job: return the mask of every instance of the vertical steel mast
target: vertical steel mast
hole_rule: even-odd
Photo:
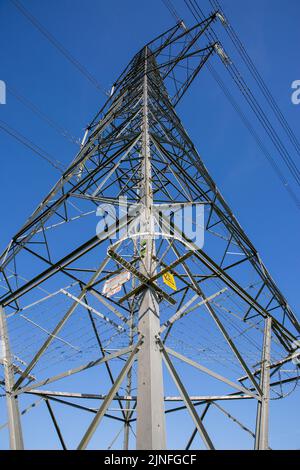
[[[137,412],[137,449],[166,449],[164,405],[164,396],[162,366],[162,356],[156,339],[160,329],[159,308],[158,302],[153,291],[149,286],[145,291],[139,309],[138,329],[143,338],[143,343],[138,354],[138,389]],[[144,58],[145,64],[143,86],[142,154],[141,177],[141,213],[140,226],[141,236],[140,243],[145,243],[144,249],[145,253],[140,264],[141,272],[145,275],[153,276],[156,272],[154,259],[155,253],[155,241],[151,234],[153,230],[153,202],[151,178],[151,159],[148,116],[148,47],[144,48]]]
[[[258,401],[257,412],[256,434],[255,445],[256,450],[269,450],[269,412],[270,390],[270,375],[271,353],[271,338],[272,318],[266,318],[265,325],[263,346],[261,366],[261,379],[260,383],[262,391],[262,396],[260,401]]]
[[[2,348],[2,353],[3,355],[2,360],[4,369],[5,383],[5,387],[7,407],[8,424],[10,441],[10,448],[13,450],[23,450],[23,440],[20,420],[20,416],[18,402],[18,398],[13,395],[14,375],[13,365],[10,348],[6,321],[4,309],[0,306],[0,337]]]

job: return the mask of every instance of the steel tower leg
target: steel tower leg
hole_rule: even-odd
[[[126,420],[124,424],[124,432],[123,449],[128,451],[129,447],[130,433],[130,419],[131,413],[130,409],[131,405],[131,401],[127,400],[126,403],[125,408],[125,412]],[[130,396],[132,392],[132,369],[130,369],[127,375],[127,382],[126,393],[129,397]],[[130,325],[130,345],[133,345],[133,333],[134,323],[133,312],[131,312],[131,318],[129,323]],[[134,278],[132,284],[134,287],[135,283],[135,279]]]
[[[272,318],[268,317],[265,321],[264,341],[263,346],[261,370],[261,381],[260,383],[263,394],[262,395],[262,400],[258,402],[257,413],[255,448],[257,450],[269,450],[269,411],[270,389],[270,371],[271,349],[271,336]]]
[[[138,389],[137,412],[137,439],[136,443],[137,449],[166,449],[164,398],[162,363],[162,355],[155,337],[159,334],[160,324],[158,302],[150,288],[145,289],[139,310],[138,331],[144,337],[142,345],[138,353]],[[145,47],[145,71],[143,89],[143,127],[142,156],[143,160],[141,172],[142,172],[141,195],[142,210],[140,226],[141,233],[148,233],[152,231],[152,206],[153,202],[151,178],[151,162],[148,117],[148,80],[147,73],[148,51]],[[141,238],[139,243],[144,243],[142,259],[140,266],[140,270],[153,276],[155,272],[155,265],[153,259],[155,255],[155,241],[150,237]]]
[[[18,399],[12,394],[14,385],[14,375],[13,366],[9,344],[6,320],[4,310],[0,305],[0,335],[2,346],[2,357],[4,369],[6,398],[7,406],[8,423],[10,442],[10,450],[23,450],[23,441],[20,418],[18,403]]]

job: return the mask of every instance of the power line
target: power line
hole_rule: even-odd
[[[175,19],[178,22],[180,22],[180,18],[174,6],[170,0],[162,0],[162,1],[171,14]]]
[[[236,48],[245,64],[261,90],[277,118],[281,124],[293,145],[298,154],[300,155],[300,143],[283,114],[270,90],[252,60],[240,39],[232,26],[227,19],[227,15],[225,16],[223,8],[218,0],[210,0],[211,5],[217,8],[222,14],[223,17],[226,18],[225,30],[227,34]]]
[[[300,209],[300,201],[299,199],[287,181],[283,173],[270,153],[265,146],[262,140],[254,129],[250,122],[237,103],[223,81],[218,73],[212,65],[213,64],[207,64],[209,70],[211,74],[216,81],[227,98],[252,136],[263,153],[277,175],[286,190],[295,203],[298,209]]]
[[[281,157],[287,166],[299,186],[300,186],[300,172],[275,130],[267,116],[246,83],[243,77],[233,62],[231,60],[226,68],[254,112],[278,151]],[[199,16],[205,16],[199,5],[197,0],[188,0],[192,6],[193,1],[194,3],[194,7],[197,12],[196,7],[197,7]],[[212,27],[206,34],[215,41],[220,42]]]
[[[266,158],[269,162],[279,178],[281,182],[291,198],[292,198],[298,209],[300,208],[300,203],[299,199],[295,193],[286,179],[283,173],[270,153],[266,148],[262,141],[255,130],[226,86],[224,82],[211,63],[206,64],[209,71],[233,107],[248,130],[256,142]],[[200,19],[195,15],[199,14],[191,2],[191,7],[186,0],[185,1],[186,5],[197,22]],[[173,10],[175,10],[176,15],[179,16],[174,6],[170,0],[169,1],[172,5]],[[203,13],[204,12],[200,11],[202,18],[204,17]],[[209,37],[209,36],[206,32],[206,36]],[[199,11],[200,9],[198,4]]]
[[[106,90],[102,87],[94,76],[88,71],[86,67],[79,62],[51,33],[17,0],[10,0],[15,6],[31,23],[36,29],[40,31],[53,46],[71,63],[92,83],[95,88],[103,93],[107,96]]]
[[[23,96],[13,88],[9,86],[7,86],[8,91],[17,99],[29,109],[42,119],[45,122],[54,129],[61,135],[70,142],[76,145],[80,145],[80,141],[73,136],[71,132],[61,126],[48,116],[29,100]]]
[[[281,182],[291,198],[292,198],[298,209],[300,208],[300,203],[299,199],[293,190],[279,167],[272,156],[266,148],[255,130],[249,121],[246,117],[228,89],[220,76],[216,71],[211,63],[207,63],[207,67],[209,71],[213,76],[216,81],[231,104],[242,120],[244,124],[247,128],[258,144],[264,155],[267,159],[275,171]],[[198,15],[202,17],[204,16],[198,4],[200,12],[195,14],[195,8],[191,2],[191,7],[188,3],[187,0],[185,0],[186,5],[196,21],[199,21]],[[206,36],[210,39],[209,33],[205,32]]]
[[[231,59],[226,68],[237,86],[240,90],[266,132],[273,143],[297,184],[300,186],[300,172],[296,165],[270,121],[247,84],[246,83],[242,75]],[[207,36],[211,38],[214,41],[220,43],[219,39],[213,29],[210,26],[210,31],[207,32]],[[197,0],[192,0],[188,0],[192,6],[192,1],[194,2],[194,8],[197,13],[196,7],[197,7],[200,18],[204,16],[203,12],[200,8]]]
[[[48,153],[35,144],[20,133],[11,127],[6,123],[0,119],[0,128],[16,140],[21,143],[26,147],[33,151],[37,155],[49,163],[49,164],[62,173],[64,169],[64,165],[58,160],[53,157]]]

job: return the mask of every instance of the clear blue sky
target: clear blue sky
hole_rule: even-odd
[[[274,278],[297,314],[300,306],[299,297],[300,262],[299,255],[299,213],[269,165],[211,77],[203,70],[203,75],[197,79],[178,108],[178,113],[210,172],[246,232],[258,250]],[[96,0],[23,0],[26,6],[53,34],[97,79],[104,89],[108,89],[132,56],[143,44],[172,25],[174,20],[161,1],[134,0],[109,2]],[[42,110],[78,138],[82,136],[84,128],[103,103],[104,96],[63,57],[20,13],[9,0],[0,0],[0,78],[38,106]],[[300,106],[291,104],[291,82],[300,78],[299,46],[300,42],[299,16],[300,6],[299,0],[243,0],[222,0],[233,25],[300,140]],[[1,250],[58,178],[56,170],[0,130],[1,168],[0,198],[1,204],[0,245]],[[66,165],[74,156],[76,147],[59,135],[8,93],[6,106],[0,106],[0,118]],[[297,397],[292,397],[281,403],[281,411],[274,414],[274,423],[278,431],[273,437],[273,447],[300,448],[300,432],[296,417],[300,418]],[[175,4],[187,24],[193,22],[182,0],[176,0]],[[200,1],[206,12],[210,10],[208,2]]]

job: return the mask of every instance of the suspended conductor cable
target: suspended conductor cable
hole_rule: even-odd
[[[296,205],[299,210],[300,208],[300,202],[297,196],[286,179],[284,175],[272,156],[266,148],[258,135],[249,121],[244,114],[221,78],[217,72],[212,65],[208,61],[207,67],[210,72],[237,113],[255,140],[265,156],[273,168],[280,180],[286,190]],[[190,6],[187,0],[184,0],[186,5],[196,21],[199,21],[198,15],[204,17],[204,15],[200,8],[198,4],[197,5],[200,12],[198,12],[190,0]],[[172,8],[178,18],[179,16],[174,6],[170,0],[168,1],[172,6]],[[205,33],[207,36],[209,35]]]
[[[268,151],[264,145],[262,141],[248,119],[246,117],[228,89],[220,76],[214,68],[211,63],[207,63],[207,67],[209,71],[213,76],[229,101],[238,114],[249,131],[256,141],[263,152],[265,156],[275,171],[277,175],[281,181],[284,187],[291,197],[296,205],[299,210],[300,208],[300,202],[298,197],[293,190],[281,170],[272,156]],[[186,5],[196,21],[200,21],[199,20],[195,13],[186,0],[185,1]],[[202,17],[204,17],[203,13],[198,5],[198,7],[201,13]],[[200,16],[200,20],[201,18],[200,13],[195,12]],[[204,33],[208,36],[208,33]]]
[[[33,151],[37,155],[49,163],[53,167],[61,173],[64,171],[64,165],[58,160],[53,157],[45,151],[32,142],[20,133],[11,127],[6,123],[0,119],[0,128],[16,140],[21,143],[26,147]]]
[[[31,23],[36,29],[40,31],[53,46],[71,63],[79,70],[81,74],[85,76],[94,86],[97,89],[103,93],[107,96],[107,93],[97,80],[79,61],[48,31],[18,0],[10,0],[15,6]]]
[[[210,3],[221,12],[226,22],[225,25],[225,30],[227,34],[236,48],[245,64],[261,90],[277,118],[281,124],[289,138],[295,149],[300,157],[300,145],[299,141],[294,133],[275,99],[263,78],[256,67],[244,46],[239,37],[232,26],[228,21],[223,9],[218,1],[219,0],[210,0]]]
[[[74,144],[79,145],[80,143],[79,139],[77,139],[67,130],[61,126],[48,116],[29,100],[23,96],[13,88],[7,85],[8,92],[13,95],[17,99],[29,109],[38,116],[65,138],[70,142]]]
[[[300,201],[298,197],[291,187],[280,168],[270,153],[265,146],[262,140],[254,129],[252,125],[243,112],[236,101],[233,97],[220,76],[216,70],[211,64],[207,64],[209,70],[211,74],[214,78],[229,101],[252,136],[270,164],[288,193],[293,200],[299,210],[300,208]]]
[[[227,70],[238,87],[259,121],[264,128],[269,137],[279,153],[282,159],[288,168],[298,185],[300,186],[300,172],[292,158],[271,123],[266,114],[260,105],[234,63],[230,60],[226,67]],[[197,0],[185,0],[186,5],[188,1],[193,6],[194,10],[199,15],[200,19],[204,17],[204,13],[199,6]],[[220,41],[211,26],[209,30],[206,34],[208,36],[214,41],[220,44]]]
[[[172,0],[162,0],[162,1],[171,14],[175,19],[178,22],[182,21],[181,20],[176,10],[176,9],[171,1]]]

